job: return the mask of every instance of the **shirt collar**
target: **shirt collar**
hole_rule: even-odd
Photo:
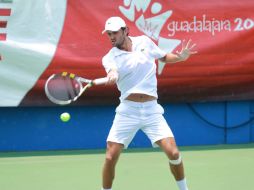
[[[131,53],[123,50],[121,50],[115,47],[114,46],[111,50],[111,51],[114,56],[115,57],[121,55],[122,54],[129,53]],[[134,43],[134,38],[129,36],[130,40],[131,38],[132,43],[132,47],[134,50],[134,45],[135,41]]]

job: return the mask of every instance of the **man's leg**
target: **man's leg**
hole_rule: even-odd
[[[115,167],[121,152],[123,148],[123,145],[121,144],[116,143],[112,142],[107,142],[107,146],[106,155],[105,161],[102,174],[103,180],[103,189],[111,189],[112,187],[113,182],[115,174]]]
[[[170,169],[174,177],[177,182],[178,186],[180,190],[188,190],[185,178],[184,171],[183,163],[178,149],[174,138],[172,137],[168,137],[170,138],[165,138],[156,142],[166,154],[169,159]]]

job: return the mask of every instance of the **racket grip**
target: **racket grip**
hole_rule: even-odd
[[[108,82],[108,78],[106,77],[102,78],[99,78],[92,81],[93,84],[98,85],[106,84]]]

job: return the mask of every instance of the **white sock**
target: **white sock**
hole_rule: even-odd
[[[187,183],[186,184],[186,179],[185,178],[179,181],[177,181],[177,184],[179,188],[179,190],[188,190]]]

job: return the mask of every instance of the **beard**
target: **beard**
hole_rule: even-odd
[[[119,48],[117,49],[123,49],[123,47],[125,40],[125,36],[122,37],[124,38],[122,38],[117,42],[112,46]]]

